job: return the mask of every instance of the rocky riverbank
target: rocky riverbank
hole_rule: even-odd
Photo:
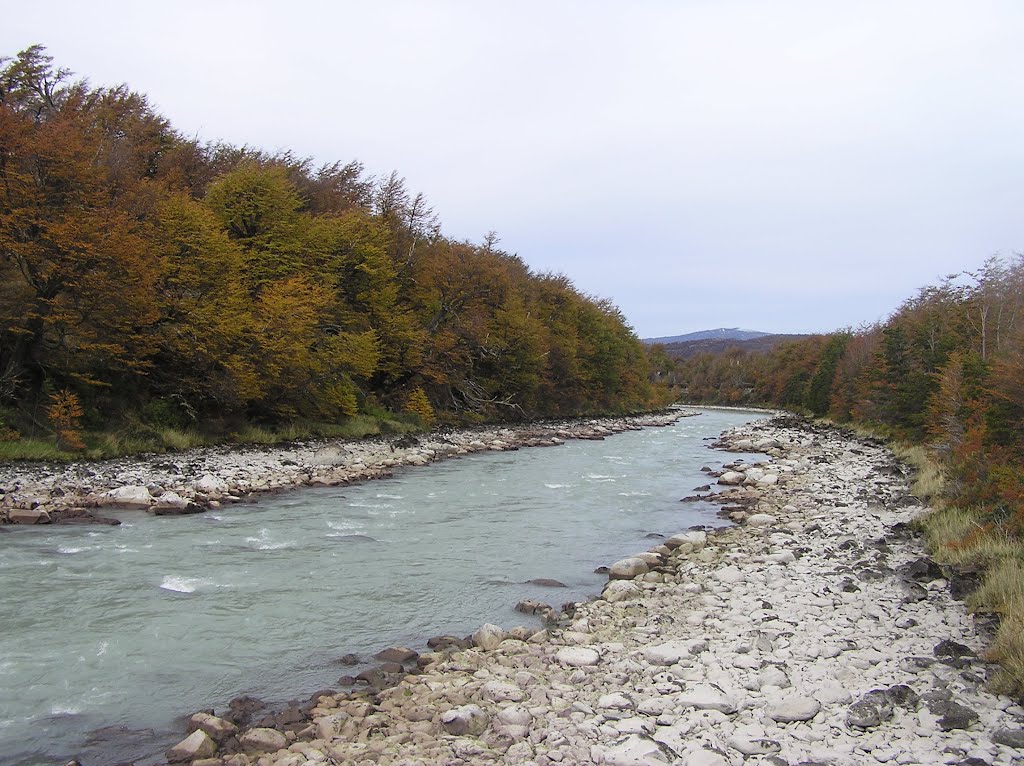
[[[196,449],[176,454],[150,455],[100,462],[60,464],[9,463],[0,467],[0,524],[119,523],[102,515],[104,509],[138,509],[161,515],[196,513],[228,503],[240,502],[260,494],[309,485],[338,486],[391,476],[396,467],[416,466],[476,452],[516,450],[523,447],[556,446],[573,439],[602,439],[612,434],[649,427],[666,426],[694,413],[677,410],[658,414],[486,428],[361,441],[316,440],[271,446],[226,446]]]
[[[308,704],[279,716],[247,723],[244,699],[218,717],[205,712],[192,717],[193,733],[168,753],[169,760],[207,766],[325,766],[329,764],[576,764],[713,766],[823,764],[1024,764],[1024,706],[983,690],[989,666],[978,657],[983,643],[970,616],[951,596],[948,579],[923,553],[907,522],[923,510],[909,494],[906,478],[884,446],[784,417],[725,434],[718,446],[740,452],[760,450],[768,456],[757,465],[734,462],[718,475],[716,499],[739,525],[709,534],[703,530],[686,530],[610,567],[610,581],[599,600],[565,609],[548,629],[482,627],[468,640],[439,636],[423,654],[397,647],[380,657],[377,682],[364,689],[319,692]]]

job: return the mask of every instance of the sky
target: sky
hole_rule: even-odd
[[[129,84],[185,135],[295,153],[324,162],[359,160],[376,177],[397,170],[412,191],[425,194],[450,238],[481,242],[489,230],[536,271],[564,272],[583,292],[613,299],[642,338],[733,326],[776,332],[819,332],[879,321],[918,290],[946,274],[977,268],[988,256],[1024,251],[1024,3],[1016,0],[653,0],[356,2],[176,0],[171,3],[52,1],[6,7],[0,33],[0,54],[9,56],[38,42],[62,65],[97,85]]]

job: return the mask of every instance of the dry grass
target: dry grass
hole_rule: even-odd
[[[946,478],[940,465],[934,461],[926,448],[922,446],[905,444],[901,443],[893,446],[893,452],[899,460],[913,469],[914,478],[911,490],[914,495],[924,502],[933,505],[941,505],[946,485]]]

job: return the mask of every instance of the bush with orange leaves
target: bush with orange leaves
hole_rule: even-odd
[[[80,420],[84,413],[77,394],[66,389],[51,395],[51,404],[46,407],[46,413],[55,431],[58,448],[68,450],[76,451],[84,449],[85,445],[82,440],[80,431],[81,427]]]

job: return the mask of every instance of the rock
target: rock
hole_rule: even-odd
[[[954,701],[947,701],[929,707],[934,714],[940,715],[938,726],[945,731],[950,731],[956,729],[966,729],[979,719],[979,714],[974,710]]]
[[[990,739],[995,743],[1024,751],[1024,729],[1020,728],[1015,729],[1001,728],[993,732]]]
[[[641,587],[633,581],[629,580],[613,580],[607,585],[602,593],[602,597],[607,601],[614,603],[628,600],[640,597],[643,592]]]
[[[685,640],[681,639],[654,645],[649,645],[643,648],[642,653],[646,662],[651,665],[668,666],[675,664],[681,659],[698,653],[707,647],[707,643],[700,640]]]
[[[766,716],[779,723],[785,723],[807,721],[813,718],[821,709],[820,703],[812,697],[802,696],[791,696],[768,705],[766,709]]]
[[[600,660],[600,655],[598,651],[592,648],[583,646],[569,646],[560,648],[556,654],[556,659],[560,664],[572,667],[584,667],[597,665]]]
[[[471,647],[471,640],[466,639],[451,635],[442,635],[433,637],[427,640],[427,646],[436,651],[442,651],[449,649],[463,650]]]
[[[8,512],[8,518],[11,523],[22,524],[48,524],[52,522],[49,513],[45,510],[39,508],[29,509],[12,508]]]
[[[736,700],[719,689],[709,685],[697,685],[677,695],[675,701],[677,705],[683,707],[690,707],[702,710],[715,710],[727,714],[736,713],[738,706]]]
[[[417,652],[405,647],[390,647],[379,652],[373,657],[382,662],[396,663],[400,665],[407,663],[414,662],[419,656]]]
[[[535,614],[544,612],[551,609],[550,605],[538,600],[528,599],[517,603],[515,607],[516,611],[526,614]]]
[[[526,581],[526,584],[538,585],[538,586],[558,588],[566,588],[567,585],[557,580],[548,578],[536,578]]]
[[[936,644],[933,651],[936,657],[943,658],[954,658],[968,657],[973,658],[977,656],[973,650],[966,646],[957,642],[948,639],[943,640]]]
[[[481,734],[488,727],[490,720],[486,713],[477,705],[469,704],[451,709],[442,715],[441,724],[447,733],[457,736],[469,735],[473,736]]]
[[[634,702],[627,696],[619,692],[613,692],[615,693],[605,694],[599,697],[597,705],[598,709],[621,710],[630,710],[634,708]]]
[[[637,557],[629,557],[618,561],[611,565],[609,569],[609,579],[623,579],[627,580],[646,573],[650,571],[648,564],[644,559]]]
[[[691,546],[695,550],[701,550],[706,544],[707,536],[706,532],[700,531],[691,531],[674,535],[668,538],[664,543],[666,547],[674,550],[687,545]]]
[[[516,685],[502,681],[493,680],[485,683],[481,688],[481,694],[485,699],[496,702],[517,702],[521,701],[525,698],[526,693]]]
[[[167,762],[176,763],[212,757],[216,753],[217,745],[205,731],[198,729],[173,747],[166,751]]]
[[[238,732],[238,728],[232,723],[223,719],[204,712],[199,712],[189,718],[189,730],[202,730],[216,743],[220,743]]]
[[[358,655],[351,653],[349,653],[344,655],[339,659],[339,663],[345,666],[349,666],[349,667],[357,665],[360,661]]]
[[[770,514],[758,513],[748,517],[745,522],[747,526],[759,528],[773,525],[777,521],[776,517]]]
[[[687,754],[683,762],[684,766],[730,766],[729,760],[719,752],[707,749],[701,749]]]
[[[718,484],[732,486],[741,484],[746,479],[745,474],[734,471],[727,471],[718,478]]]
[[[491,651],[497,648],[506,637],[503,629],[495,625],[487,623],[480,627],[472,636],[472,641],[474,645],[485,651]]]
[[[194,486],[197,491],[207,495],[211,495],[222,494],[228,490],[228,486],[226,482],[217,476],[208,473],[204,475],[196,482]]]
[[[658,743],[645,736],[633,733],[604,752],[602,762],[610,766],[664,766],[669,762]]]
[[[846,718],[846,725],[862,729],[873,728],[890,719],[893,714],[893,702],[886,690],[872,690],[848,708]]]
[[[99,496],[98,501],[99,506],[114,506],[128,508],[148,508],[155,502],[147,487],[139,485],[133,486],[123,486],[107,491]]]
[[[761,755],[770,755],[781,751],[781,746],[777,741],[765,739],[756,739],[752,740],[736,736],[728,738],[726,744],[746,756]]]
[[[244,752],[253,754],[275,752],[287,747],[288,741],[284,734],[269,728],[258,727],[247,730],[239,736],[239,743]]]

